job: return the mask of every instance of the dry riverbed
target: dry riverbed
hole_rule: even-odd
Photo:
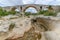
[[[15,16],[11,15],[10,15],[8,16],[7,16],[0,18],[0,40],[60,40],[60,31],[59,33],[60,29],[60,18],[58,17],[53,17],[43,16],[39,16],[35,17],[37,16],[33,16],[27,17],[28,16],[22,17],[21,17],[14,15]],[[13,24],[13,25],[12,26],[12,24]]]

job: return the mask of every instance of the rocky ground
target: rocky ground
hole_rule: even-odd
[[[26,17],[28,16],[22,17],[16,15],[12,16],[14,15],[10,15],[8,16],[7,16],[0,18],[0,40],[60,40],[60,35],[59,37],[60,33],[59,31],[60,29],[60,18],[59,17],[45,16],[40,16],[42,15],[36,16],[32,16]]]

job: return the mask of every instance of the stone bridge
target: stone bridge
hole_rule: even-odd
[[[32,7],[36,9],[38,12],[41,8],[40,9],[41,6],[40,5],[36,5],[35,3],[35,5],[33,4],[29,4],[27,5],[23,5],[22,8],[22,12],[25,12],[26,9],[30,7]]]
[[[45,5],[33,4],[27,4],[23,5],[13,6],[4,7],[3,9],[9,11],[9,10],[13,10],[17,9],[21,11],[19,12],[25,12],[27,8],[32,7],[36,9],[37,11],[42,10],[43,10],[49,6],[50,5]],[[60,6],[52,6],[52,7],[55,11],[59,11],[60,10]]]

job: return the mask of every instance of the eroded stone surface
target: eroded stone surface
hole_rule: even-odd
[[[14,40],[37,40],[37,39],[40,39],[40,40],[60,40],[60,32],[59,32],[60,31],[60,18],[59,17],[48,17],[48,16],[42,16],[42,17],[40,17],[38,16],[38,17],[32,17],[30,16],[30,18],[27,17],[21,17],[19,18],[19,17],[17,17],[15,18],[14,16],[13,19],[9,19],[9,18],[8,19],[1,18],[1,20],[0,20],[0,26],[2,30],[0,30],[0,31],[7,32],[7,35],[6,34],[2,35],[0,38],[1,40],[5,40],[5,39],[12,40],[14,39]],[[8,28],[9,28],[9,26],[11,23],[15,23],[15,26],[12,31],[9,31]],[[32,36],[34,36],[32,37]],[[7,28],[7,29],[6,28]],[[6,31],[5,30],[6,30]],[[35,37],[36,36],[36,37]]]

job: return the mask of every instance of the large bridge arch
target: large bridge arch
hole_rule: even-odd
[[[31,7],[35,9],[37,10],[35,11],[40,11],[36,8],[38,7],[32,6],[29,6],[25,7],[26,8],[22,11],[24,12],[29,8]]]
[[[40,9],[40,6],[33,4],[26,4],[28,5],[23,5],[22,8],[22,12],[25,12],[25,10],[31,7],[37,10],[37,13]]]

